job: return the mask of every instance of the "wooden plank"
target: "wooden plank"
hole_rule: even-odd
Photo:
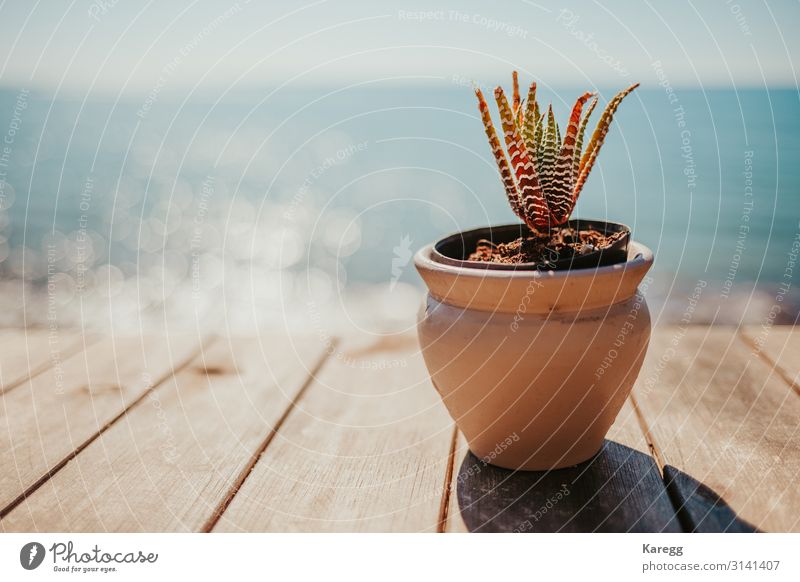
[[[84,335],[78,332],[70,331],[26,330],[4,330],[0,336],[0,394],[7,392],[34,376],[53,366],[60,366],[65,359],[97,340],[95,335]]]
[[[438,531],[454,426],[431,384],[414,335],[377,337],[364,347],[347,342],[331,356],[286,421],[216,525],[213,531]]]
[[[609,440],[620,443],[649,456],[650,452],[643,432],[640,427],[634,408],[627,399],[608,435]],[[457,492],[459,481],[459,469],[469,450],[463,434],[459,432],[456,443],[454,458],[454,467],[450,491],[446,526],[445,531],[449,533],[463,533],[469,531],[460,513]],[[462,474],[461,479],[469,475]]]
[[[40,530],[81,532],[102,531],[144,532],[167,531],[200,531],[225,503],[242,476],[247,474],[262,447],[326,352],[319,341],[272,335],[252,339],[218,340],[174,377],[157,388],[2,521],[5,531],[29,531]]]
[[[458,502],[459,470],[464,460],[469,453],[469,448],[466,439],[462,433],[458,431],[452,458],[452,464],[450,486],[448,493],[448,505],[444,531],[448,533],[466,533],[470,531],[467,527],[461,514]]]
[[[800,472],[800,456],[797,452],[800,441],[800,399],[786,384],[737,334],[735,328],[667,328],[653,337],[645,366],[634,391],[635,401],[643,417],[657,456],[664,467],[674,467],[723,500],[743,523],[738,525],[769,531],[800,531],[800,490],[794,486]],[[707,516],[702,502],[681,507],[689,529],[725,522],[725,517]],[[679,506],[693,495],[691,480],[687,491],[682,478],[675,483],[679,493],[674,499]]]
[[[697,533],[751,533],[759,531],[753,525],[738,517],[735,511],[717,494],[711,489],[685,473],[667,464],[664,468],[664,478],[674,506],[678,511],[679,519],[685,531]]]
[[[1,397],[0,420],[0,516],[4,515],[26,495],[41,484],[123,413],[125,409],[170,375],[174,369],[183,366],[199,349],[199,337],[187,335],[107,338],[66,360],[59,369],[49,369]]]
[[[753,349],[763,357],[770,366],[775,367],[787,383],[789,383],[800,394],[800,333],[795,326],[774,326],[767,328],[752,326],[742,328],[741,333]]]
[[[633,408],[628,400],[616,422],[602,451],[592,459],[574,467],[550,471],[512,471],[485,464],[469,452],[457,472],[457,495],[461,516],[468,532],[673,532],[682,531],[655,461],[651,455]]]

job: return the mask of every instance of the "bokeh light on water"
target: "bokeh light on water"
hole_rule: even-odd
[[[438,237],[460,229],[512,220],[476,121],[469,90],[443,82],[408,89],[389,82],[390,88],[353,89],[346,99],[320,99],[324,91],[289,89],[257,108],[227,106],[224,102],[157,103],[143,121],[136,114],[136,103],[90,103],[79,113],[72,102],[29,96],[13,149],[15,164],[7,170],[0,220],[0,264],[4,325],[44,325],[54,308],[62,325],[129,328],[166,321],[177,327],[229,325],[236,328],[357,326],[379,331],[408,326],[419,304],[421,287],[412,266],[412,252]],[[658,257],[650,290],[663,321],[680,320],[681,312],[670,308],[670,294],[681,304],[698,280],[706,281],[717,301],[706,300],[695,321],[759,321],[781,281],[800,202],[786,193],[800,186],[797,168],[780,163],[770,142],[779,141],[782,152],[799,151],[797,121],[765,131],[767,104],[784,119],[799,119],[796,95],[780,91],[747,93],[738,107],[731,93],[714,94],[714,114],[707,113],[701,93],[684,91],[683,100],[695,116],[694,135],[698,187],[687,195],[679,141],[666,99],[658,90],[643,90],[623,111],[578,209],[581,215],[616,219],[632,225],[636,237],[653,247]],[[738,252],[747,151],[754,152],[754,216],[743,252]],[[3,89],[0,99],[4,111],[12,110],[18,94]],[[797,294],[791,289],[781,318],[793,318]],[[745,143],[743,129],[724,124],[742,114],[750,131]],[[738,266],[731,283],[731,259],[736,254]]]

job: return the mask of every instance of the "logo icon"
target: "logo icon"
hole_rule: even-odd
[[[400,278],[403,272],[404,268],[409,262],[413,255],[411,248],[412,240],[406,233],[400,240],[399,244],[393,248],[393,258],[391,262],[391,272],[390,291],[394,289]]]
[[[23,568],[27,570],[33,570],[40,566],[45,557],[45,549],[43,545],[37,542],[29,542],[23,546],[20,552],[20,562]]]

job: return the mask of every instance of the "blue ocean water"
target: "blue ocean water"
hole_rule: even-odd
[[[471,87],[452,81],[413,86],[394,81],[343,87],[285,89],[189,96],[170,94],[112,97],[59,97],[8,87],[0,90],[0,130],[7,143],[0,169],[0,280],[40,287],[57,273],[66,303],[78,293],[106,297],[126,293],[126,284],[147,280],[161,299],[182,291],[211,291],[230,285],[264,283],[255,293],[279,292],[281,301],[330,301],[376,285],[392,289],[422,286],[409,261],[413,250],[449,233],[478,226],[514,222],[479,122]],[[800,232],[800,102],[796,90],[718,90],[676,89],[673,96],[656,87],[638,89],[622,104],[594,170],[582,194],[575,216],[624,222],[656,253],[653,288],[666,297],[682,297],[702,281],[709,304],[722,305],[737,296],[749,306],[754,295],[782,302],[783,319],[796,317],[787,306],[797,304],[795,262]],[[540,94],[540,101],[551,101],[562,124],[580,89],[565,88]],[[601,91],[601,104],[619,88]]]

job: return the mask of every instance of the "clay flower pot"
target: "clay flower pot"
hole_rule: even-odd
[[[637,378],[649,341],[651,324],[647,305],[636,289],[654,261],[652,252],[642,244],[625,241],[626,253],[617,264],[565,270],[499,269],[469,261],[446,244],[452,236],[417,252],[414,264],[430,290],[418,318],[418,332],[423,355],[434,385],[469,444],[471,451],[486,462],[510,469],[545,470],[574,465],[595,456]],[[456,237],[467,250],[475,239],[513,228],[508,226],[461,233]],[[600,256],[598,266],[608,262]]]

